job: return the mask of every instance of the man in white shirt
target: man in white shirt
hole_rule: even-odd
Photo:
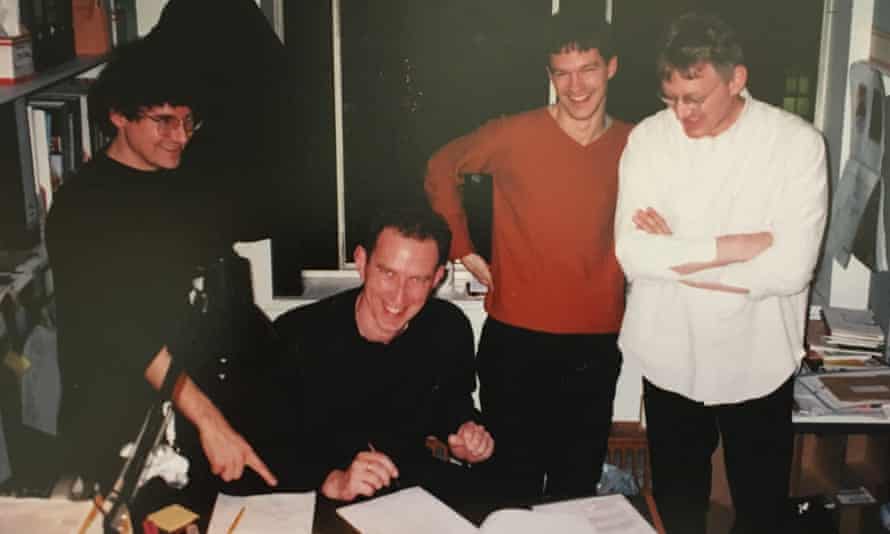
[[[644,120],[632,132],[620,164],[618,208],[616,214],[616,253],[631,286],[618,344],[626,355],[641,362],[655,497],[668,532],[704,533],[711,479],[710,456],[722,437],[728,478],[736,512],[734,532],[779,532],[785,506],[792,453],[792,376],[804,354],[803,343],[807,296],[826,219],[827,183],[824,142],[817,130],[799,118],[755,99],[745,89],[747,75],[742,50],[732,30],[719,18],[691,13],[672,21],[662,39],[656,64],[666,109]]]

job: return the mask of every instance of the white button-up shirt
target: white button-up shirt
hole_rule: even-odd
[[[714,137],[688,138],[672,110],[666,109],[644,120],[633,130],[621,160],[615,229],[617,256],[631,286],[618,344],[626,356],[640,360],[644,376],[656,386],[708,404],[734,403],[770,394],[793,373],[804,353],[803,342],[808,290],[818,255],[827,212],[827,179],[824,141],[818,131],[798,117],[746,96],[744,108],[733,126]],[[690,262],[708,262],[716,259],[716,239],[720,235],[771,231],[774,245],[750,261],[704,270],[685,277],[670,268]],[[671,236],[651,235],[635,228],[631,218],[636,210],[652,207],[664,217],[673,232]],[[683,279],[717,282],[750,290],[746,295],[694,288],[679,282]]]

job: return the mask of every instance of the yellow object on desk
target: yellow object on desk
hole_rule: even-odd
[[[242,506],[240,510],[234,519],[227,532],[227,534],[234,534],[235,530],[240,522],[246,509],[246,506]]]
[[[146,519],[158,527],[158,529],[164,532],[176,532],[186,527],[197,519],[198,515],[183,506],[176,504],[172,504],[148,515]]]

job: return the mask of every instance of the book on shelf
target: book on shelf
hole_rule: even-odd
[[[88,105],[88,94],[90,83],[76,78],[55,85],[48,89],[33,94],[27,101],[28,118],[35,185],[44,213],[48,213],[55,192],[74,176],[81,166],[98,148],[95,144],[105,141],[97,135],[99,129],[91,126]]]
[[[53,192],[50,162],[50,135],[48,121],[51,120],[43,109],[33,107],[28,105],[28,120],[31,148],[34,181],[34,185],[41,205],[43,217],[47,214],[51,206]]]
[[[56,172],[54,184],[56,189],[74,174],[78,170],[84,159],[82,139],[81,110],[79,102],[75,102],[71,100],[47,97],[29,99],[28,106],[41,109],[49,116],[50,132],[50,150],[52,167]]]
[[[101,150],[108,141],[107,137],[102,133],[100,128],[91,124],[88,101],[89,90],[94,81],[87,78],[72,78],[56,84],[35,94],[35,98],[62,100],[70,101],[79,107],[78,113],[80,130],[79,137],[82,145],[81,152],[83,162],[89,160],[96,151]]]

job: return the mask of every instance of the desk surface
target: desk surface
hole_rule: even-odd
[[[801,381],[799,376],[795,378],[794,393],[795,402],[798,408],[792,414],[792,420],[796,433],[843,433],[847,434],[870,433],[881,433],[890,432],[890,416],[885,406],[882,417],[880,409],[876,415],[830,413],[824,403],[806,386]],[[830,376],[836,373],[816,374],[809,373],[801,376]],[[837,373],[837,377],[843,373]]]
[[[330,500],[318,494],[316,503],[312,534],[360,534],[336,513],[337,508],[341,507],[345,503]],[[533,505],[553,501],[544,499],[533,502],[511,500],[507,499],[498,501],[493,499],[487,502],[476,501],[459,504],[450,503],[455,510],[473,523],[478,526],[488,515],[497,510],[505,508],[529,508]],[[637,510],[650,524],[655,525],[658,532],[664,532],[653,499],[642,496],[633,496],[627,498]]]
[[[188,487],[181,491],[174,491],[155,481],[150,482],[140,492],[140,496],[150,502],[143,501],[144,508],[131,507],[133,518],[139,518],[150,512],[172,503],[182,504],[199,515],[198,525],[201,532],[206,532],[214,506],[217,494],[215,489]],[[463,492],[446,491],[446,493],[427,489],[434,495],[475,525],[479,525],[490,513],[503,508],[528,508],[536,504],[551,502],[557,499],[539,499],[535,500],[499,497],[483,492],[471,490],[471,486],[466,486]],[[355,530],[336,513],[336,509],[348,503],[328,499],[317,493],[312,530],[312,534],[356,534]],[[661,533],[661,521],[655,508],[654,500],[643,496],[634,496],[627,498],[647,522],[655,526],[657,531]]]

